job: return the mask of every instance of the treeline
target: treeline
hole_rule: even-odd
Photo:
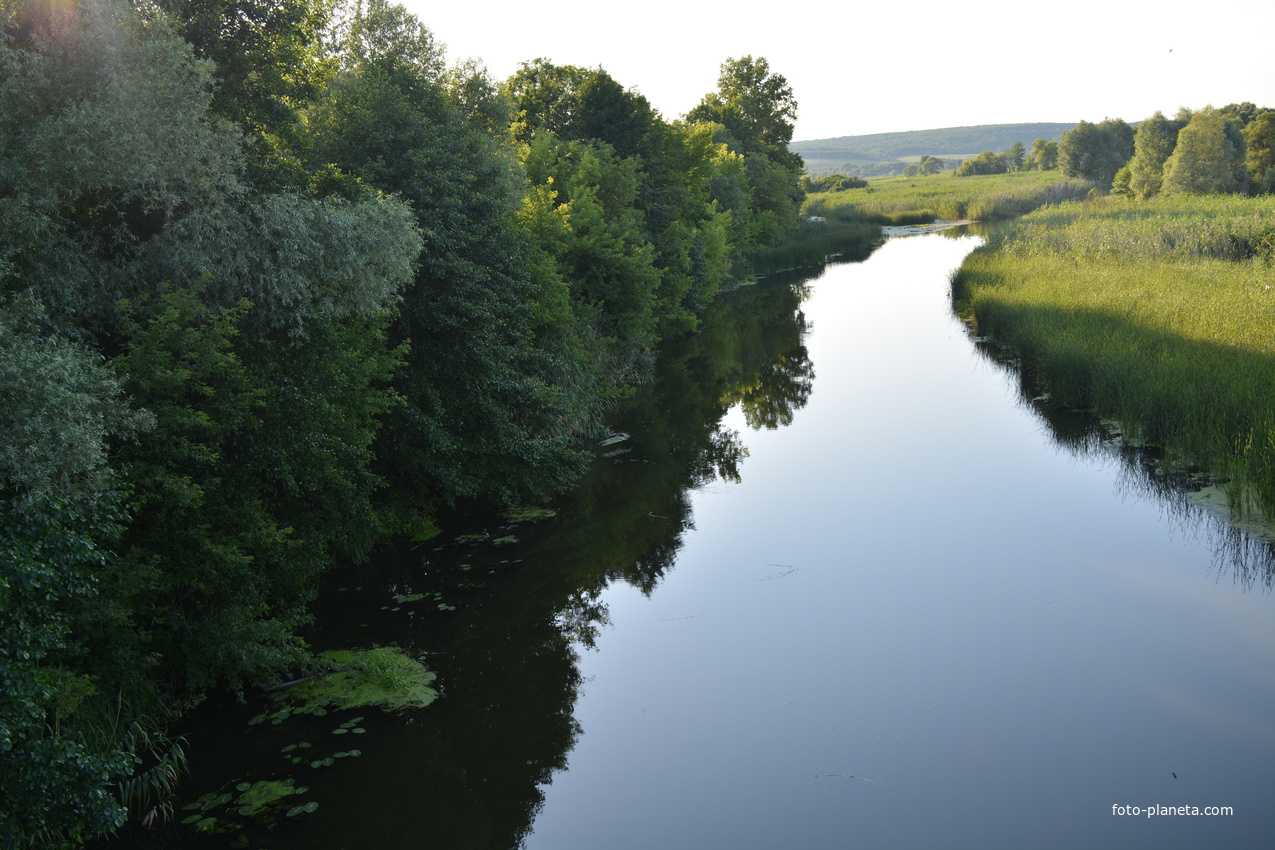
[[[1239,102],[1217,109],[1210,107],[1194,112],[1182,108],[1172,120],[1159,113],[1137,124],[1136,131],[1122,120],[1108,119],[1096,125],[1083,121],[1061,138],[1058,161],[1065,174],[1085,178],[1120,195],[1129,195],[1144,199],[1160,194],[1261,194],[1275,192],[1275,110]]]
[[[1058,143],[1043,138],[1039,138],[1034,141],[1030,151],[1021,143],[1017,142],[1003,152],[986,151],[962,161],[955,171],[955,176],[964,176],[1007,173],[1036,170],[1044,171],[1056,169],[1058,158]]]
[[[430,535],[438,508],[469,498],[508,503],[540,499],[573,483],[610,406],[648,376],[657,343],[693,330],[718,288],[798,229],[801,159],[787,150],[797,106],[789,85],[759,57],[726,61],[717,87],[681,121],[669,121],[603,71],[532,61],[501,83],[474,64],[450,66],[430,32],[402,7],[375,0],[335,8],[308,0],[26,0],[0,9],[0,423],[0,846],[71,847],[137,820],[160,818],[183,763],[181,744],[164,737],[172,721],[214,688],[242,689],[307,664],[301,639],[320,574],[334,562],[357,562],[389,534]]]

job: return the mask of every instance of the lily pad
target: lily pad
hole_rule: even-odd
[[[510,545],[518,542],[519,538],[514,535],[507,535],[495,538],[491,541],[494,546],[501,546]]]
[[[303,814],[310,814],[318,810],[319,804],[313,800],[304,804],[296,806],[288,810],[286,816],[290,818]]]
[[[288,797],[303,794],[308,788],[296,786],[291,778],[282,780],[263,780],[252,783],[237,799],[237,810],[239,814],[248,817],[257,817]]]

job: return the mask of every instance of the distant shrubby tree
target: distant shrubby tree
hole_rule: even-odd
[[[1131,157],[1133,152],[1133,130],[1125,121],[1117,119],[1107,119],[1097,125],[1082,120],[1077,126],[1063,134],[1059,143],[1058,158],[1060,167],[1065,175],[1091,180],[1103,188],[1110,188],[1115,174]]]
[[[1131,170],[1130,165],[1126,164],[1119,169],[1113,177],[1111,192],[1112,195],[1129,197],[1133,195],[1134,193],[1131,187]]]
[[[1245,166],[1248,176],[1250,187],[1253,191],[1266,193],[1275,192],[1275,110],[1268,109],[1261,112],[1244,128],[1243,136],[1245,143]]]
[[[1243,129],[1263,111],[1251,102],[1230,103],[1217,110],[1228,118],[1237,122]]]
[[[1165,163],[1173,151],[1180,127],[1174,122],[1167,120],[1159,111],[1139,124],[1134,137],[1134,154],[1129,166],[1128,188],[1132,194],[1144,199],[1157,194],[1160,190]]]
[[[1016,142],[1002,154],[1006,162],[1007,170],[1016,172],[1023,169],[1025,162],[1025,146],[1020,142]]]
[[[964,176],[1006,173],[1009,169],[1009,163],[1004,154],[1000,154],[990,151],[986,151],[978,155],[962,161],[955,171],[955,175],[959,177]]]
[[[1198,194],[1239,192],[1246,188],[1244,139],[1238,123],[1219,110],[1207,108],[1193,114],[1188,124],[1178,133],[1176,145],[1172,154],[1165,163],[1162,191],[1166,193],[1181,193]]]
[[[841,174],[831,174],[818,176],[802,175],[799,184],[801,189],[808,193],[817,192],[840,191],[856,188],[861,188],[868,185],[868,181],[860,177]]]
[[[908,165],[904,170],[904,174],[908,176],[927,176],[932,174],[936,174],[944,170],[945,165],[944,161],[936,157],[929,155],[922,155],[919,161]]]
[[[1051,170],[1057,167],[1058,151],[1058,143],[1038,137],[1033,143],[1027,159],[1026,167],[1030,170]]]

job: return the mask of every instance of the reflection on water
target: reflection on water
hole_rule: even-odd
[[[973,345],[952,312],[946,276],[977,241],[959,232],[889,241],[867,263],[829,266],[815,282],[793,276],[739,289],[715,304],[700,333],[665,349],[655,379],[614,423],[633,439],[604,450],[586,483],[559,504],[556,520],[498,531],[519,539],[508,547],[454,542],[386,551],[371,570],[337,576],[323,596],[314,642],[320,647],[394,643],[427,653],[444,691],[437,704],[412,716],[367,718],[361,758],[297,775],[321,806],[315,816],[246,838],[252,848],[640,848],[901,847],[1258,846],[1275,824],[1266,795],[1275,777],[1275,733],[1269,725],[1275,638],[1267,594],[1248,592],[1271,581],[1270,549],[1191,508],[1188,475],[1160,472],[1152,451],[1122,447],[1091,414],[1051,408],[1029,371],[983,342]],[[239,778],[278,775],[280,747],[303,737],[324,748],[334,722],[307,718],[244,733],[248,708],[205,720],[195,736],[199,791]],[[1235,819],[1161,824],[1111,818],[1111,802],[1235,805]],[[393,594],[438,591],[457,611],[419,616]],[[1212,580],[1219,559],[1238,581]]]

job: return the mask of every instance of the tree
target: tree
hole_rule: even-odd
[[[1262,110],[1251,102],[1230,103],[1217,110],[1228,118],[1237,122],[1244,129]]]
[[[1218,110],[1206,107],[1192,116],[1188,124],[1178,133],[1177,142],[1172,154],[1165,163],[1162,190],[1166,193],[1181,193],[1198,194],[1239,192],[1246,188],[1244,139],[1237,123]]]
[[[1058,153],[1058,143],[1041,138],[1034,141],[1027,160],[1027,169],[1032,170],[1051,170],[1057,167]]]
[[[1111,194],[1118,196],[1129,197],[1134,194],[1131,185],[1131,167],[1127,164],[1119,169],[1114,176],[1111,189]]]
[[[1063,135],[1059,143],[1058,158],[1060,167],[1065,175],[1087,179],[1104,188],[1110,188],[1114,175],[1130,158],[1133,152],[1133,130],[1124,121],[1117,119],[1107,119],[1097,125],[1083,120]]]
[[[1018,171],[1023,169],[1025,158],[1025,146],[1020,142],[1015,142],[1012,146],[1005,151],[1002,155],[1007,165],[1007,170],[1012,171]]]
[[[721,123],[741,144],[745,154],[760,149],[770,155],[791,142],[794,123],[797,116],[797,103],[791,87],[784,76],[771,71],[768,61],[762,57],[745,56],[725,61],[721,66],[717,91],[707,96],[688,115],[688,120]]]
[[[986,151],[976,156],[969,158],[961,162],[955,172],[955,176],[961,177],[975,175],[997,174],[1006,173],[1009,169],[1009,165],[1004,154],[998,154],[992,151]]]
[[[1268,110],[1261,111],[1244,129],[1245,152],[1245,165],[1250,185],[1254,191],[1267,193],[1275,191],[1275,110]]]
[[[721,125],[720,139],[743,156],[752,190],[755,247],[762,248],[773,245],[796,230],[802,193],[798,184],[803,165],[801,158],[788,149],[797,112],[797,104],[790,85],[783,76],[772,72],[766,58],[746,56],[724,62],[720,71],[717,91],[708,95],[687,114],[687,121]]]
[[[1135,135],[1134,155],[1129,164],[1129,174],[1128,189],[1139,198],[1145,199],[1158,193],[1161,185],[1165,162],[1173,152],[1179,129],[1177,124],[1166,119],[1159,111],[1139,124]]]
[[[98,578],[114,568],[109,552],[124,519],[122,483],[108,464],[108,443],[146,427],[146,419],[130,411],[110,370],[82,346],[41,329],[48,320],[32,300],[6,300],[0,313],[0,422],[7,437],[0,449],[0,799],[0,843],[7,847],[56,847],[106,833],[122,825],[126,812],[109,789],[133,768],[132,754],[86,733],[86,706],[102,685],[99,672],[80,664],[85,647],[74,612],[99,605]]]
[[[407,346],[410,354],[395,383],[406,404],[392,412],[379,447],[383,465],[401,494],[418,494],[395,511],[405,519],[429,510],[434,503],[481,496],[497,501],[524,499],[564,486],[580,466],[575,444],[584,423],[564,415],[564,409],[581,409],[571,393],[583,388],[553,384],[549,376],[562,373],[534,346],[536,319],[531,309],[544,298],[534,287],[553,281],[528,274],[526,249],[515,215],[526,184],[514,152],[476,123],[450,98],[441,51],[420,21],[383,0],[362,5],[340,57],[342,69],[309,113],[311,168],[330,164],[383,191],[397,193],[410,201],[425,239],[414,282],[405,289],[390,343]]]

